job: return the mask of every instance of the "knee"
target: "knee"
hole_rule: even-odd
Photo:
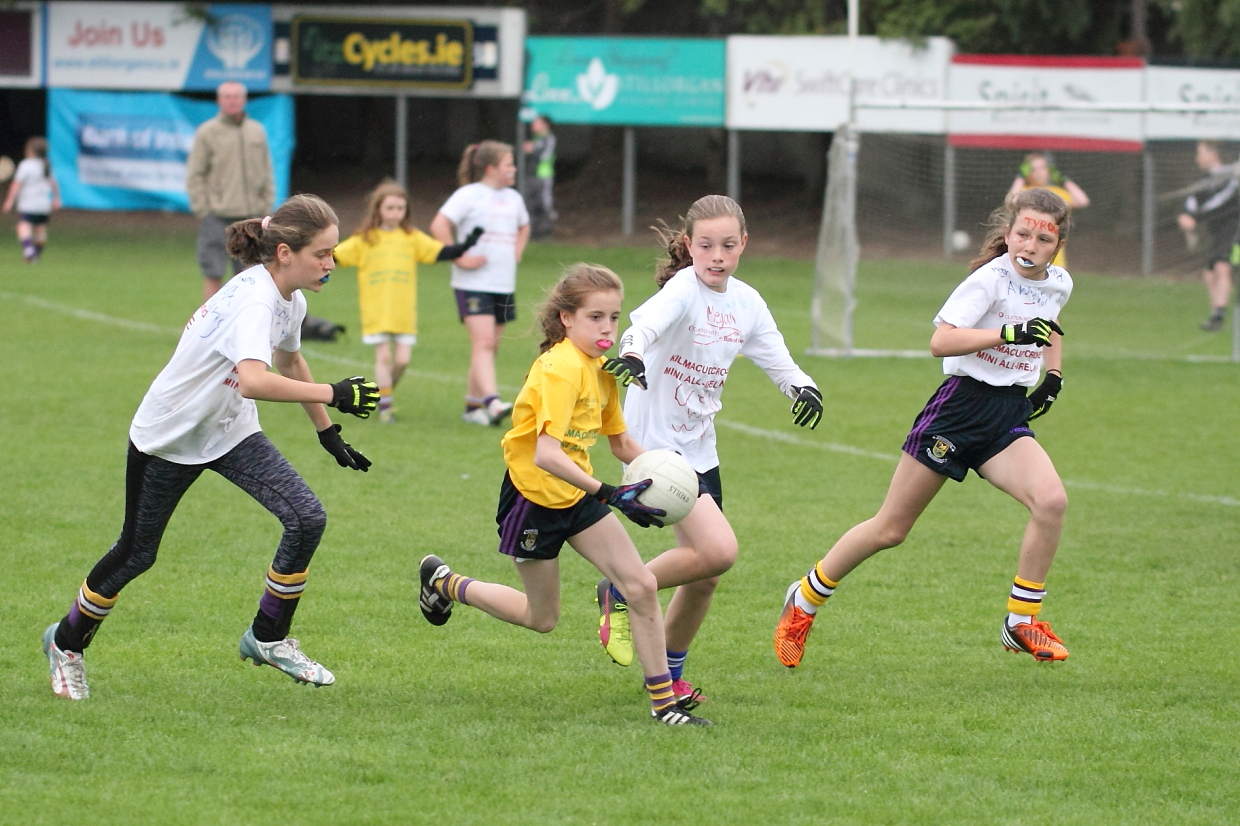
[[[532,630],[541,634],[547,634],[554,630],[558,622],[558,612],[544,617],[531,617],[530,623],[528,627]]]
[[[304,539],[312,539],[317,542],[324,532],[327,524],[327,516],[324,508],[319,500],[315,497],[297,508],[293,519],[286,523],[286,529],[298,531]]]
[[[1035,518],[1060,522],[1064,519],[1068,504],[1067,492],[1060,483],[1038,492],[1033,499],[1030,509]]]
[[[627,578],[621,583],[616,583],[617,587],[623,594],[627,603],[631,606],[639,607],[652,605],[657,606],[657,577],[646,568],[642,567],[639,572]]]
[[[911,530],[911,525],[896,523],[878,523],[875,539],[879,550],[895,547],[903,543]]]
[[[704,561],[711,577],[717,577],[728,571],[735,563],[738,553],[738,544],[734,535],[699,545],[695,546],[695,550]]]

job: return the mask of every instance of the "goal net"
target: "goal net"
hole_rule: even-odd
[[[923,351],[868,350],[855,347],[852,322],[858,261],[933,256],[960,264],[962,276],[971,257],[977,253],[989,214],[1002,203],[1030,151],[1045,151],[1044,147],[988,148],[953,146],[947,136],[865,132],[860,134],[837,130],[830,149],[812,303],[812,354],[835,356],[926,355]],[[1202,271],[1211,238],[1188,239],[1176,223],[1187,197],[1205,176],[1195,163],[1196,140],[1149,141],[1137,151],[1046,151],[1055,170],[1078,185],[1090,199],[1087,207],[1073,210],[1073,231],[1065,248],[1069,271],[1135,276],[1144,275],[1187,277]],[[1218,142],[1229,173],[1235,176],[1240,142]]]

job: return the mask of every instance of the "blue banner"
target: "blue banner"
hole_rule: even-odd
[[[721,39],[686,39],[615,37],[528,37],[526,43],[528,58],[522,117],[527,121],[537,114],[546,114],[557,122],[578,124],[720,126],[724,124],[725,63],[725,41]]]
[[[197,126],[218,114],[217,104],[155,92],[99,92],[50,89],[48,93],[48,131],[51,162],[59,184],[64,207],[85,209],[190,211],[185,186],[186,162]],[[274,95],[248,100],[247,113],[266,127],[274,166],[277,204],[287,198],[292,154],[295,144],[293,101],[290,95]]]

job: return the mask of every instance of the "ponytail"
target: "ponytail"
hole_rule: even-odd
[[[277,246],[285,243],[294,253],[305,248],[318,233],[330,226],[339,224],[339,220],[330,206],[318,196],[307,194],[291,196],[271,217],[245,219],[229,225],[226,230],[226,247],[229,255],[249,266],[274,261]]]
[[[458,166],[457,174],[458,184],[462,186],[479,181],[484,177],[487,167],[499,164],[505,154],[512,154],[514,148],[508,144],[492,140],[486,140],[479,143],[471,144],[465,148]]]

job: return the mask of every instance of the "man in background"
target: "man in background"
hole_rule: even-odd
[[[225,229],[231,223],[241,219],[264,216],[272,209],[275,195],[274,171],[266,131],[258,121],[248,117],[245,110],[247,95],[245,87],[239,82],[224,82],[217,89],[218,115],[197,127],[187,163],[186,187],[192,212],[201,219],[197,245],[197,258],[204,280],[204,302],[220,289],[230,261],[225,245]],[[243,267],[235,259],[232,263],[233,275]]]
[[[1217,331],[1223,327],[1231,289],[1231,251],[1240,221],[1240,186],[1233,172],[1222,165],[1219,143],[1203,139],[1197,143],[1196,164],[1208,176],[1193,187],[1195,192],[1186,198],[1184,212],[1178,216],[1178,224],[1185,234],[1191,252],[1196,248],[1203,233],[1206,253],[1203,275],[1211,306],[1211,314],[1201,326],[1205,331]]]

